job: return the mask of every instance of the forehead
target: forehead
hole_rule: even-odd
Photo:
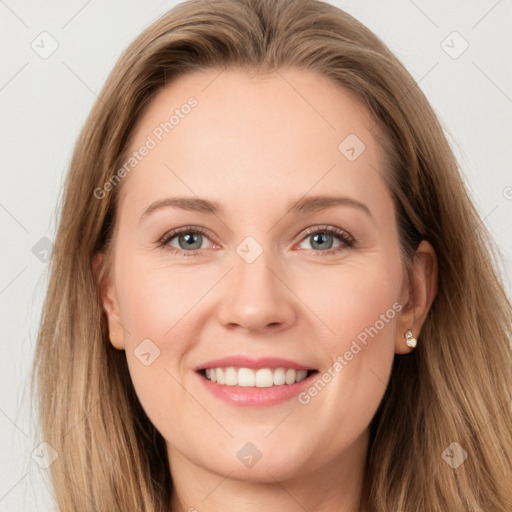
[[[336,188],[348,194],[363,195],[369,200],[382,193],[382,152],[373,135],[376,126],[366,109],[348,92],[328,78],[310,71],[295,69],[285,69],[263,75],[240,69],[209,69],[184,75],[162,88],[148,105],[136,126],[128,154],[147,146],[144,157],[138,159],[123,184],[122,198],[131,195],[194,194],[222,201],[224,191],[231,191],[244,201],[253,201],[252,206],[259,205],[263,196],[278,201],[284,190],[291,196],[303,195],[314,189],[314,193],[326,193]]]
[[[135,128],[133,147],[143,141],[143,137],[152,133],[157,138],[178,138],[181,132],[187,132],[187,126],[195,131],[198,137],[202,134],[198,129],[201,124],[211,140],[222,137],[224,128],[240,130],[237,143],[249,132],[253,141],[252,147],[256,148],[256,143],[264,140],[269,144],[269,137],[286,122],[286,131],[281,131],[276,143],[285,142],[298,135],[313,140],[324,136],[327,142],[334,142],[348,130],[365,137],[367,131],[371,131],[375,124],[367,111],[353,95],[330,79],[313,71],[293,68],[263,73],[237,68],[223,70],[209,69],[192,72],[179,77],[160,89],[144,111]],[[170,121],[170,127],[159,126]],[[165,129],[159,136],[159,128]],[[255,128],[260,129],[258,138]],[[189,108],[191,101],[196,106]]]

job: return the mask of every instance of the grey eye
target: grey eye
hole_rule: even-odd
[[[196,250],[201,249],[203,241],[203,234],[191,231],[190,232],[182,233],[173,236],[168,242],[169,245],[176,247],[172,241],[177,240],[178,244],[177,248],[185,251],[190,250]]]
[[[330,249],[333,245],[333,236],[329,234],[325,233],[316,233],[309,236],[309,239],[314,241],[311,244],[312,248],[323,250]]]

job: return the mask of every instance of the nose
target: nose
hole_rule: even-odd
[[[225,290],[219,302],[218,318],[223,326],[232,329],[237,328],[252,332],[278,331],[292,325],[295,320],[297,299],[286,283],[285,273],[281,266],[276,264],[268,255],[269,251],[264,251],[255,261],[248,263],[236,254],[234,258],[234,269],[230,272],[225,284]]]

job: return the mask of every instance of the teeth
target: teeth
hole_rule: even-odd
[[[229,386],[236,386],[238,381],[237,378],[237,372],[234,368],[230,367],[225,370],[225,384]]]
[[[259,369],[256,371],[255,378],[256,382],[255,383],[256,387],[273,387],[273,370],[266,368],[264,369]]]
[[[289,369],[286,371],[286,375],[285,380],[286,384],[293,384],[295,381],[296,375],[296,371],[293,369]]]
[[[307,377],[307,370],[300,370],[281,368],[283,367],[273,369],[269,368],[264,368],[256,370],[248,368],[239,368],[229,367],[227,368],[210,368],[205,370],[206,378],[211,381],[222,385],[248,387],[257,387],[262,388],[276,386],[280,386],[285,384],[289,385],[300,382]]]
[[[298,370],[296,376],[296,382],[299,382],[303,380],[307,377],[307,370]]]
[[[273,381],[274,385],[281,385],[285,384],[286,380],[286,370],[283,368],[278,368],[274,370]]]
[[[254,371],[251,370],[246,368],[239,368],[237,378],[239,387],[240,386],[247,387],[254,387],[255,385],[255,375]]]

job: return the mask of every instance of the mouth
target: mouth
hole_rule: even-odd
[[[317,372],[317,370],[296,369],[283,367],[271,368],[263,368],[255,369],[243,367],[234,367],[215,367],[198,370],[198,373],[211,382],[224,386],[235,386],[251,388],[265,388],[290,385],[301,382]]]
[[[236,356],[208,362],[194,370],[207,390],[216,397],[235,405],[241,405],[264,406],[277,404],[290,399],[297,395],[310,383],[313,376],[319,373],[318,370],[285,359],[269,358],[253,359],[242,356]]]

